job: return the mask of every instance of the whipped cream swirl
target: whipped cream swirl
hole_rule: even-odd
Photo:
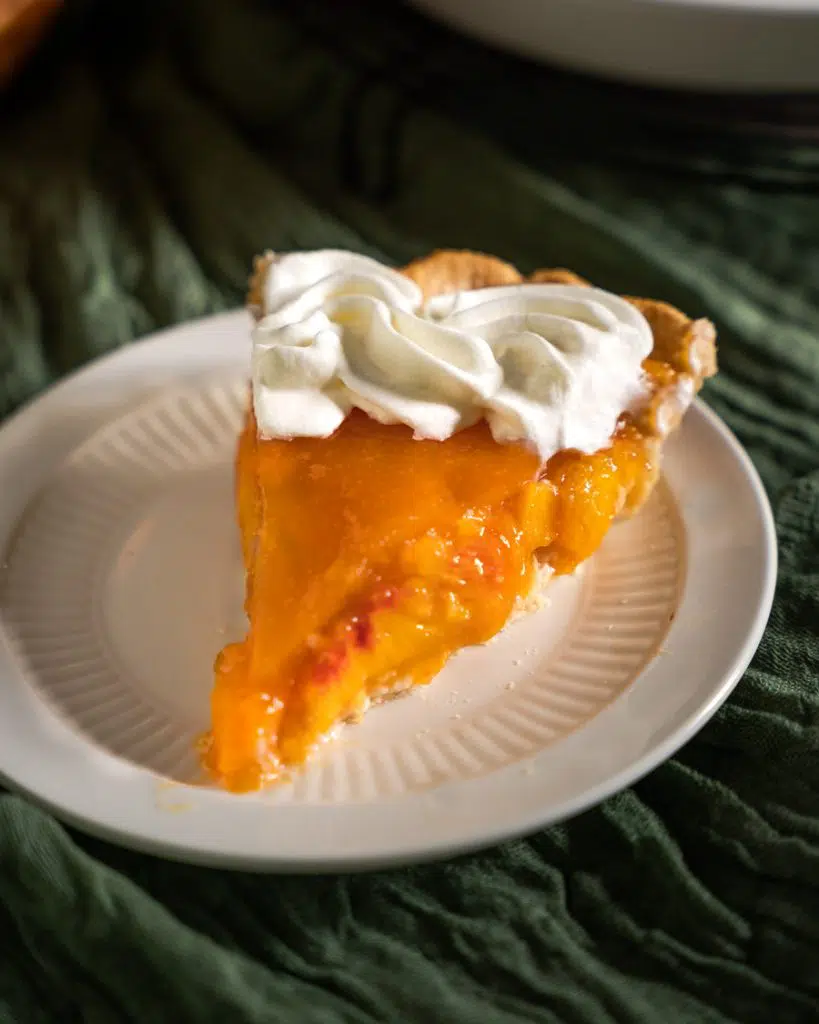
[[[341,251],[327,250],[277,256],[264,281],[263,316],[253,331],[252,376],[254,408],[260,435],[267,438],[322,437],[332,434],[354,406],[383,423],[406,423],[418,438],[441,440],[484,417],[499,443],[521,442],[536,451],[543,463],[565,447],[591,453],[607,445],[620,415],[644,395],[642,363],[653,347],[651,328],[640,312],[620,297],[590,287],[550,284],[524,284],[449,293],[425,302],[416,283],[370,258]]]

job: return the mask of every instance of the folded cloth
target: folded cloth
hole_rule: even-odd
[[[244,875],[168,863],[77,835],[18,795],[0,795],[0,1021],[181,1022],[556,1022],[807,1022],[819,1018],[819,420],[819,151],[807,145],[723,141],[717,153],[699,130],[671,156],[672,122],[658,142],[636,132],[622,106],[588,101],[591,87],[460,40],[397,4],[180,0],[172,5],[70,4],[53,38],[5,96],[0,113],[0,412],[7,413],[66,371],[153,328],[239,303],[251,254],[265,248],[351,247],[400,263],[439,244],[494,251],[521,266],[564,265],[612,290],[660,296],[719,325],[722,369],[704,395],[746,445],[775,503],[782,567],[772,619],[755,661],[726,707],[681,753],[636,786],[566,824],[455,862],[364,876],[289,878]]]

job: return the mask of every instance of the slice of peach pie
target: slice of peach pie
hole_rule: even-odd
[[[212,775],[233,791],[253,790],[301,765],[339,723],[359,716],[372,702],[431,680],[455,651],[496,635],[551,574],[569,573],[596,551],[616,517],[641,507],[657,479],[661,445],[715,366],[715,332],[708,320],[693,321],[662,301],[624,298],[590,287],[566,270],[542,270],[527,278],[499,259],[468,252],[437,252],[397,272],[363,256],[335,250],[262,256],[256,262],[248,303],[253,314],[252,397],[237,454],[237,505],[246,571],[247,637],[224,648],[217,658],[206,761]]]

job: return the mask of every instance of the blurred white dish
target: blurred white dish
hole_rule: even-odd
[[[415,6],[438,19],[494,45],[578,71],[645,85],[702,90],[750,92],[798,92],[819,89],[819,0],[570,0],[412,0]]]

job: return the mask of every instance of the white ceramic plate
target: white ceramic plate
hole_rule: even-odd
[[[243,409],[249,333],[243,313],[194,322],[122,350],[67,380],[14,418],[0,432],[0,616],[0,774],[80,828],[126,844],[183,860],[257,869],[306,870],[360,868],[447,855],[521,834],[577,812],[632,782],[671,754],[705,723],[734,687],[758,643],[771,606],[776,564],[774,529],[765,495],[747,457],[717,418],[698,404],[668,447],[663,482],[641,515],[614,528],[601,551],[575,577],[554,582],[546,607],[514,625],[492,644],[461,653],[430,686],[370,713],[362,724],[350,727],[292,782],[260,795],[235,797],[208,786],[199,774],[193,743],[207,723],[212,660],[219,647],[242,631],[242,575],[232,505],[233,448]]]
[[[640,84],[691,89],[742,92],[807,91],[819,89],[819,0],[571,0],[429,0],[412,0],[424,12],[499,47],[580,71]]]

